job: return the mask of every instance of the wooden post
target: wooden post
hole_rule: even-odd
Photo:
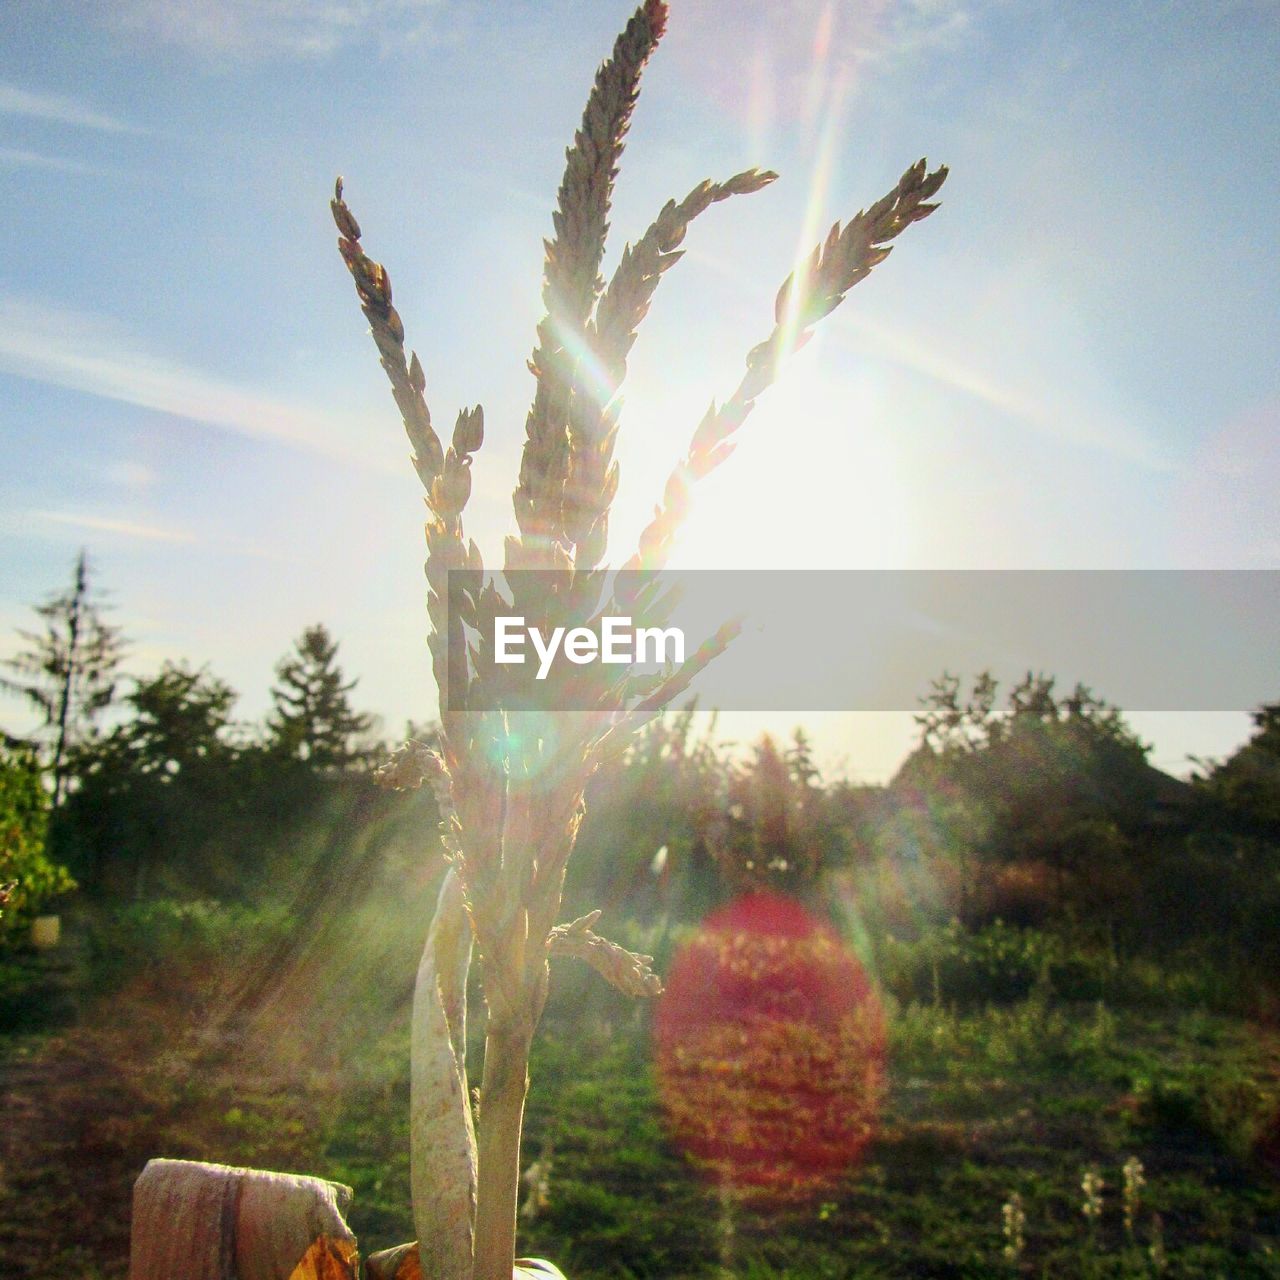
[[[350,1187],[316,1178],[180,1160],[152,1159],[134,1186],[129,1280],[357,1280],[359,1263],[355,1237],[343,1218],[353,1196]]]

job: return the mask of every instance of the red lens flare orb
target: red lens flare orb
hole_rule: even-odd
[[[860,963],[832,930],[793,898],[757,891],[708,917],[694,937],[677,952],[655,1018],[656,1074],[659,1094],[673,1140],[717,1187],[746,1199],[783,1204],[805,1202],[828,1190],[859,1159],[873,1136],[886,1074],[883,1010]]]

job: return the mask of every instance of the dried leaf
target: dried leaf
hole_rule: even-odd
[[[418,1251],[417,1242],[412,1242],[373,1254],[366,1261],[366,1272],[367,1280],[423,1280]]]
[[[353,1242],[324,1235],[315,1240],[290,1274],[289,1280],[358,1280],[358,1252]]]

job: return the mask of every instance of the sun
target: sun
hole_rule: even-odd
[[[817,340],[792,361],[778,384],[765,395],[740,433],[734,457],[696,489],[691,513],[678,538],[670,567],[681,569],[899,569],[909,562],[914,527],[899,442],[905,434],[902,423],[895,423],[877,370],[864,366],[836,374]]]

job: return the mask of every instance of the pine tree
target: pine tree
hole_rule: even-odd
[[[18,631],[28,647],[4,663],[16,676],[0,678],[1,687],[26,699],[43,719],[38,734],[51,751],[50,772],[54,785],[53,805],[60,804],[65,794],[70,753],[94,738],[98,719],[113,701],[124,648],[121,629],[103,621],[103,605],[91,586],[88,556],[82,549],[77,559],[70,589],[52,597],[34,609],[44,622],[44,633]]]
[[[291,758],[302,760],[317,768],[347,768],[362,757],[352,740],[370,729],[374,717],[353,711],[348,696],[358,680],[344,681],[343,672],[335,662],[338,646],[322,623],[307,628],[295,643],[294,652],[280,662],[276,669],[277,683],[270,691],[275,708],[268,721],[272,745]]]

